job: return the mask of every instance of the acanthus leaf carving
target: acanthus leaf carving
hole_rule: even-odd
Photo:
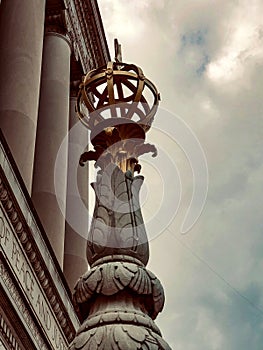
[[[132,263],[118,262],[110,262],[112,263],[107,263],[94,267],[83,276],[79,280],[75,288],[74,299],[77,304],[82,304],[89,301],[93,296],[101,294],[102,295],[113,295],[127,288],[132,290],[139,295],[151,296],[151,302],[147,305],[149,316],[155,319],[158,313],[162,310],[164,303],[164,293],[160,282],[155,275],[143,267]]]
[[[120,324],[116,324],[112,325],[108,325],[99,327],[84,331],[76,336],[75,340],[72,343],[69,350],[79,349],[80,350],[103,350],[107,349],[116,350],[125,350],[129,349],[136,350],[172,350],[169,346],[159,335],[147,328],[132,325]]]
[[[106,256],[124,254],[136,258],[146,264],[148,260],[149,254],[148,242],[139,202],[139,193],[143,180],[142,176],[132,177],[128,170],[125,174],[118,166],[111,163],[102,171],[98,172],[96,183],[92,184],[94,190],[96,195],[96,200],[93,217],[87,243],[87,255],[89,263],[93,264],[99,259]]]

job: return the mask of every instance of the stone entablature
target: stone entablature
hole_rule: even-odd
[[[68,12],[68,20],[71,24],[72,31],[75,39],[74,41],[77,46],[84,73],[85,74],[90,70],[103,65],[110,60],[110,56],[98,7],[97,1],[93,0],[84,1],[80,0],[64,0],[65,6]]]
[[[3,265],[1,271],[1,282],[10,292],[10,286],[6,285],[5,281],[19,285],[19,291],[29,306],[31,314],[34,314],[37,323],[41,326],[45,333],[45,337],[53,348],[59,350],[65,350],[74,337],[76,329],[79,327],[79,322],[74,309],[60,269],[52,253],[48,241],[44,238],[45,234],[37,217],[23,183],[22,182],[15,164],[6,145],[1,134],[0,161],[0,199],[1,203],[0,226],[0,234],[1,254],[4,261],[12,272],[12,278],[14,282],[10,281],[6,274]]]

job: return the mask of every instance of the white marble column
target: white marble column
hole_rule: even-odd
[[[70,120],[69,127],[70,131],[69,136],[68,163],[68,182],[67,187],[66,220],[64,262],[63,271],[70,288],[73,291],[75,285],[80,276],[86,272],[88,267],[87,263],[86,252],[88,229],[88,189],[89,185],[88,172],[88,167],[87,163],[84,168],[78,165],[79,157],[88,143],[88,131],[78,120],[75,110],[76,102],[76,96],[79,84],[75,82],[75,86],[72,85],[70,103]]]
[[[42,70],[40,102],[39,115],[37,131],[34,172],[32,194],[32,198],[38,214],[44,227],[59,263],[63,266],[65,226],[66,197],[68,152],[65,143],[60,155],[60,163],[56,164],[58,152],[64,138],[67,136],[69,123],[69,97],[70,75],[70,58],[71,50],[70,43],[66,35],[51,31],[46,33],[44,43],[44,48]],[[55,165],[59,167],[59,180],[56,184],[57,190],[57,194],[55,191],[54,178]]]
[[[45,1],[41,0],[5,0],[1,2],[0,11],[0,126],[17,164],[23,179],[30,194],[31,191],[36,129],[39,98],[39,94],[43,40],[44,21],[45,11]]]

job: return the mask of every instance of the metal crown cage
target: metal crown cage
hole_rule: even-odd
[[[77,110],[79,118],[84,125],[90,129],[92,129],[98,124],[102,122],[106,119],[110,119],[106,124],[112,126],[110,118],[122,118],[135,122],[141,126],[145,132],[149,130],[155,114],[157,110],[160,98],[157,90],[154,84],[144,76],[142,69],[133,64],[129,64],[118,62],[108,62],[107,65],[91,71],[84,77],[83,81],[80,85],[80,89],[77,101]]]

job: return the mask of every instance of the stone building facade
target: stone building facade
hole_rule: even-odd
[[[68,132],[76,122],[75,111],[76,93],[83,75],[91,70],[107,63],[110,59],[98,5],[96,0],[2,0],[0,4],[0,123],[1,127],[0,168],[0,285],[0,349],[48,349],[65,350],[73,339],[80,324],[72,303],[71,292],[77,279],[87,269],[85,252],[86,242],[65,220],[65,216],[74,209],[74,195],[68,187],[72,154],[69,147],[71,140]],[[79,192],[84,203],[88,203],[88,191],[87,170],[83,170],[78,177]],[[54,177],[58,152],[62,152],[58,175],[59,181],[57,190],[55,187]],[[80,218],[85,232],[88,223]],[[65,146],[61,149],[63,141]]]

